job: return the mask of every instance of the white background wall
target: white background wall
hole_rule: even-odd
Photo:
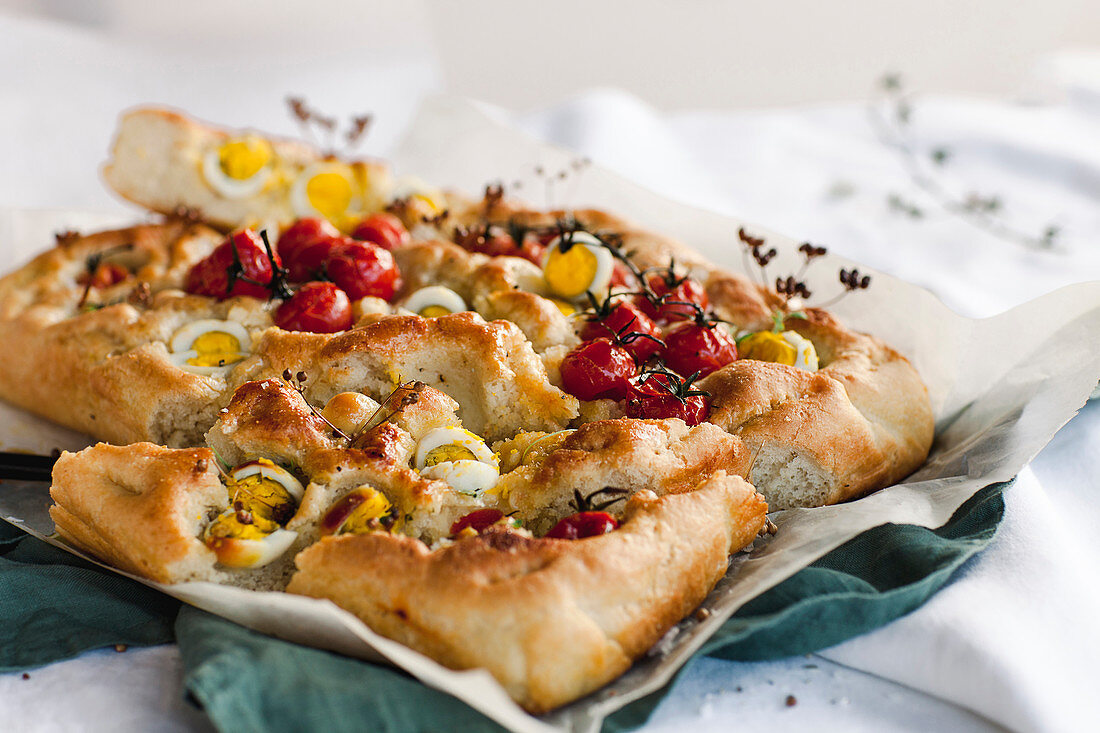
[[[740,108],[862,98],[882,72],[899,70],[921,91],[1013,94],[1044,57],[1056,50],[1100,46],[1100,0],[789,0],[768,3],[715,0],[632,0],[625,2],[582,0],[405,0],[401,2],[318,0],[299,2],[193,0],[183,3],[136,0],[0,0],[0,10],[62,19],[82,27],[153,44],[190,44],[201,55],[204,48],[255,45],[256,53],[294,56],[416,53],[437,60],[443,89],[521,109],[545,106],[588,87],[621,86],[661,108]],[[5,73],[6,83],[17,83],[17,77]]]

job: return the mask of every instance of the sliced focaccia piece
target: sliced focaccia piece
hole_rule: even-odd
[[[742,479],[719,472],[689,492],[659,497],[647,490],[634,495],[626,506],[622,525],[610,533],[579,540],[538,538],[513,530],[497,527],[434,551],[415,539],[382,533],[326,537],[297,556],[298,569],[287,591],[330,600],[357,615],[374,630],[422,652],[452,668],[487,668],[515,700],[532,712],[542,712],[591,692],[623,672],[675,623],[698,605],[726,570],[730,553],[750,544],[764,525],[766,507],[761,497]]]
[[[102,171],[108,184],[123,197],[157,212],[170,213],[184,208],[216,226],[228,229],[257,224],[285,224],[299,217],[323,216],[348,227],[366,214],[379,210],[395,196],[394,184],[387,164],[366,160],[342,161],[296,141],[276,139],[247,131],[229,133],[162,108],[139,108],[122,115],[112,150],[112,159]]]

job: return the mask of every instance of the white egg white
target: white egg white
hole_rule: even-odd
[[[794,331],[785,330],[781,334],[783,338],[796,349],[797,353],[796,360],[794,366],[807,371],[817,371],[819,367],[819,362],[815,347],[812,342]]]
[[[227,567],[242,568],[259,568],[271,563],[287,552],[298,536],[297,532],[284,529],[278,529],[261,539],[221,538],[213,548],[219,563]],[[233,514],[234,510],[229,509],[223,515]]]
[[[182,369],[201,375],[221,374],[232,368],[233,364],[228,364],[221,366],[199,366],[187,363],[189,360],[199,356],[198,351],[192,348],[195,341],[207,333],[216,332],[226,333],[236,338],[239,343],[239,354],[246,355],[251,351],[251,339],[246,329],[238,322],[229,320],[203,319],[186,324],[174,333],[169,343],[170,359],[174,364]]]
[[[590,293],[595,297],[602,299],[607,293],[614,268],[614,256],[609,249],[601,244],[599,239],[587,232],[579,231],[564,236],[560,236],[551,241],[547,247],[542,261],[544,272],[552,253],[561,249],[562,245],[569,241],[572,246],[584,246],[596,259],[596,268],[593,278],[587,286],[586,291],[577,296],[571,296],[577,299],[585,299],[585,292]]]
[[[469,310],[468,306],[460,295],[447,287],[437,285],[421,288],[410,295],[401,306],[406,309],[417,314],[431,306],[438,306],[446,309],[452,313],[459,313]]]
[[[497,458],[480,437],[464,429],[456,427],[445,427],[429,431],[418,443],[414,458],[415,466],[422,476],[445,481],[458,491],[462,493],[477,495],[494,486],[499,478],[499,466]],[[457,445],[467,449],[475,456],[476,460],[468,459],[441,462],[429,467],[425,467],[428,454],[434,449],[450,445]]]

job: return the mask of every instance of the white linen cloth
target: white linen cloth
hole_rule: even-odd
[[[941,174],[952,189],[1000,195],[1014,227],[1037,232],[1051,220],[1063,229],[1054,251],[1027,250],[943,212],[914,189],[896,153],[877,140],[861,104],[749,112],[659,114],[637,99],[612,90],[594,91],[553,108],[515,117],[517,123],[552,142],[559,142],[666,195],[738,215],[929,287],[958,311],[973,316],[989,315],[1071,282],[1100,277],[1100,84],[1078,74],[1061,103],[1030,107],[1002,102],[939,98],[917,103],[913,124],[924,150],[946,145],[953,156]],[[1095,586],[1100,512],[1100,406],[1093,404],[1074,420],[1008,492],[1006,519],[993,545],[925,606],[902,620],[813,657],[758,665],[699,659],[688,668],[648,725],[655,730],[765,725],[771,729],[902,730],[928,729],[1052,731],[1085,730],[1100,724],[1094,660],[1100,657],[1100,597]],[[328,101],[359,95],[334,112],[360,111],[360,101],[388,121],[372,144],[381,153],[423,94],[436,88],[438,78],[426,54],[383,67],[324,58],[304,67],[297,58],[272,65],[271,57],[215,55],[193,63],[186,53],[125,46],[84,32],[0,15],[0,68],[21,73],[0,87],[0,205],[123,210],[95,178],[118,110],[146,100],[178,105],[211,119],[290,132],[280,108],[285,93],[301,91]],[[48,708],[50,716],[28,719],[29,728],[189,729],[206,723],[157,691],[178,689],[179,671],[173,646],[124,654],[96,653],[21,677],[0,674],[0,714]],[[927,213],[919,221],[900,215],[885,204],[891,192],[913,200]],[[65,709],[55,706],[56,688],[85,685],[104,694],[76,696]],[[800,701],[787,709],[787,693]]]

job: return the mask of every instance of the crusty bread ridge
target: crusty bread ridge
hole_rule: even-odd
[[[297,557],[298,571],[287,588],[289,592],[329,599],[360,617],[373,629],[455,668],[486,667],[517,702],[532,712],[542,712],[591,692],[622,673],[675,623],[698,605],[726,570],[729,554],[751,542],[763,525],[763,500],[742,480],[719,471],[693,491],[659,498],[650,492],[636,493],[627,506],[625,523],[613,533],[577,541],[528,538],[510,531],[491,531],[433,552],[414,539],[380,534],[326,538]]]

